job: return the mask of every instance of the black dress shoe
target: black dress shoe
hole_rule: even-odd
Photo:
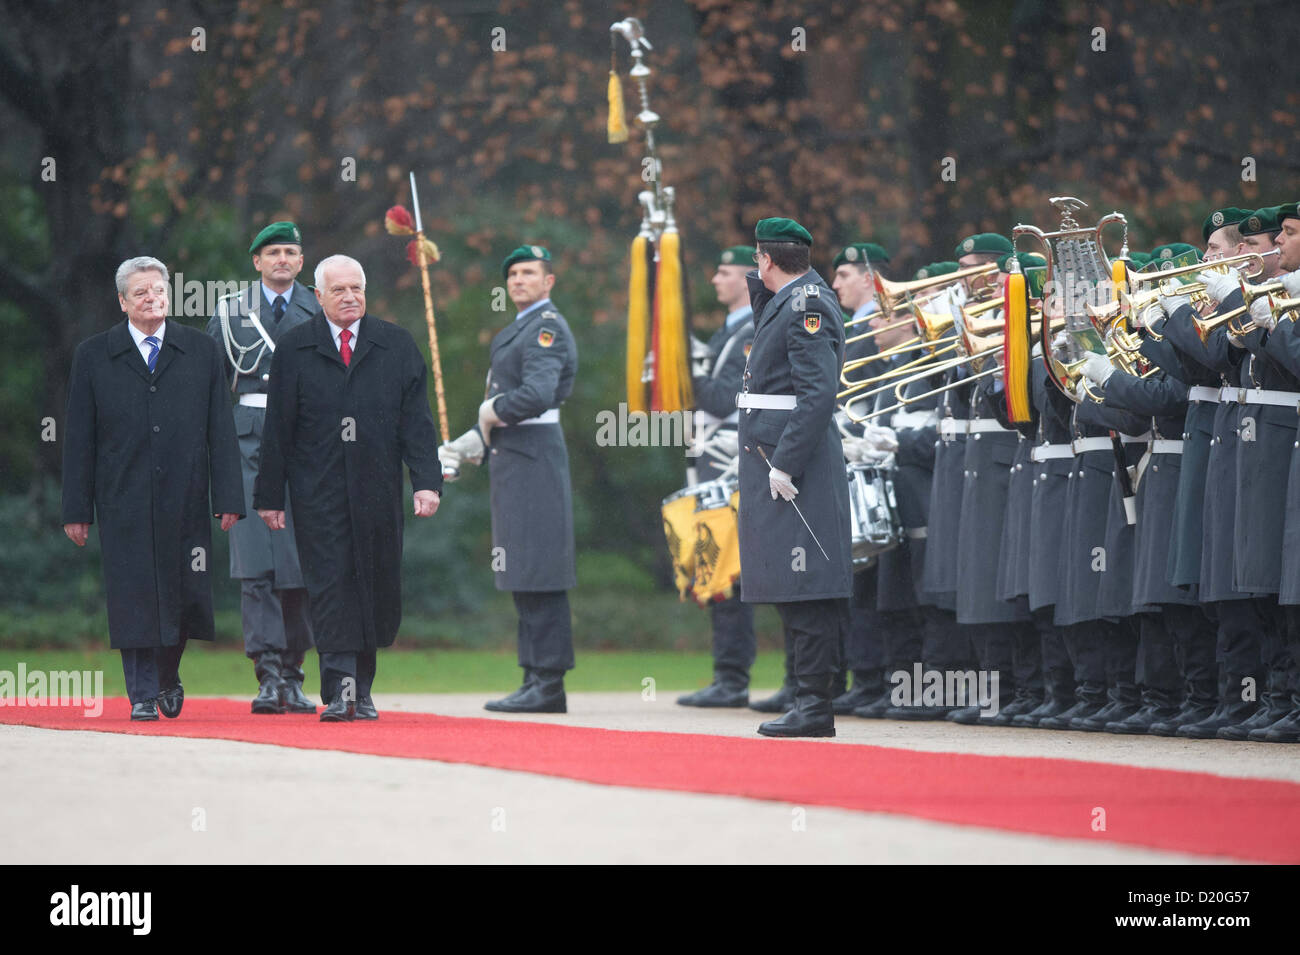
[[[1120,722],[1135,714],[1142,707],[1138,701],[1112,701],[1090,716],[1077,717],[1071,721],[1071,728],[1087,732],[1103,732],[1108,722]]]
[[[353,721],[356,715],[357,707],[353,701],[346,701],[341,694],[321,711],[320,721],[325,722]]]
[[[131,710],[130,719],[133,721],[157,721],[159,718],[159,714],[156,700],[152,699],[133,704]]]
[[[183,707],[184,697],[184,691],[182,683],[178,682],[175,686],[161,691],[157,701],[158,709],[161,715],[171,719],[179,716]]]
[[[1072,729],[1071,723],[1074,719],[1091,716],[1108,704],[1104,697],[1089,697],[1078,701],[1071,706],[1057,715],[1040,719],[1038,723],[1039,728],[1059,730]]]
[[[1249,735],[1250,739],[1255,741],[1279,743],[1300,743],[1300,708],[1297,708],[1282,719],[1268,727],[1252,730]]]
[[[517,695],[486,703],[485,709],[496,712],[527,713],[567,713],[567,702],[563,680],[563,671],[544,671],[538,670],[536,681]]]
[[[679,696],[676,701],[678,705],[705,708],[745,708],[749,703],[748,687],[728,685],[715,681],[709,686],[696,692]]]
[[[359,698],[356,704],[354,719],[359,720],[378,720],[379,715],[370,696],[366,695]]]
[[[748,705],[751,710],[764,713],[785,713],[794,707],[796,691],[795,685],[791,683],[783,684],[777,693],[762,700],[750,702]]]
[[[823,677],[803,678],[799,679],[794,707],[782,717],[759,724],[758,733],[765,736],[786,738],[803,737],[823,738],[835,736],[834,715],[831,705],[830,674]]]
[[[285,712],[294,713],[304,713],[315,714],[316,706],[311,699],[307,697],[303,691],[301,681],[289,679],[283,682],[281,697]]]
[[[518,688],[497,701],[490,701],[485,705],[485,709],[497,711],[499,705],[511,702],[517,699],[529,690],[537,680],[536,671],[525,666],[523,683]]]
[[[1238,741],[1246,741],[1250,739],[1250,732],[1256,729],[1267,728],[1288,716],[1291,707],[1265,704],[1256,709],[1255,713],[1241,723],[1220,728],[1216,734],[1217,738]]]
[[[1103,727],[1105,732],[1122,735],[1147,735],[1152,725],[1172,719],[1179,713],[1180,707],[1162,707],[1149,704],[1143,706],[1127,717],[1121,720],[1110,720]]]

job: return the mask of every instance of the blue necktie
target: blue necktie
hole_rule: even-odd
[[[277,296],[273,303],[273,316],[277,326],[285,313],[287,307],[283,296]]]
[[[148,369],[152,373],[155,369],[160,349],[160,340],[153,335],[145,337],[144,342],[150,346],[152,350],[147,360]]]

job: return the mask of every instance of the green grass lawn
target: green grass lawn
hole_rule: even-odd
[[[522,680],[513,652],[470,650],[394,650],[380,652],[375,689],[379,692],[473,692],[494,693],[512,691]],[[659,651],[578,651],[576,669],[565,679],[568,691],[621,691],[641,693],[645,678],[653,678],[657,692],[693,690],[707,685],[711,677],[711,657],[706,653],[663,650]],[[204,695],[254,696],[257,688],[251,662],[240,652],[191,643],[181,663],[181,677],[188,693]],[[0,650],[0,669],[16,673],[20,661],[28,670],[104,670],[104,692],[111,696],[125,695],[120,656],[116,651],[90,650],[32,650]],[[780,652],[760,652],[752,673],[752,684],[759,688],[775,688],[781,684],[783,663]],[[315,696],[319,689],[316,657],[313,653],[306,661],[306,691]]]

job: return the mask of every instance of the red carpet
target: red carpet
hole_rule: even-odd
[[[219,739],[461,763],[544,774],[610,785],[728,795],[910,816],[944,822],[1074,839],[1275,863],[1300,863],[1300,784],[1056,759],[933,753],[872,746],[671,733],[616,731],[538,723],[384,712],[378,723],[322,724],[313,716],[253,717],[246,701],[189,699],[180,720],[132,724],[125,699],[108,699],[100,719],[87,719],[80,708],[0,707],[0,722],[59,729]],[[1105,831],[1092,831],[1094,809],[1105,810]]]

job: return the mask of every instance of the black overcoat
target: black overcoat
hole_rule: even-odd
[[[214,639],[211,588],[211,518],[222,513],[244,514],[239,455],[217,344],[203,333],[168,319],[154,373],[148,369],[125,320],[79,344],[74,355],[64,428],[62,515],[64,523],[97,523],[101,544],[110,641],[113,649],[134,649],[177,645],[181,639]]]
[[[411,506],[403,492],[402,463],[408,467],[413,490],[442,491],[442,475],[437,453],[438,441],[426,393],[426,366],[412,336],[405,329],[365,314],[353,328],[356,343],[349,366],[344,365],[324,315],[291,329],[279,342],[273,358],[261,459],[253,500],[258,510],[283,510],[286,479],[294,502],[299,554],[310,603],[316,647],[325,652],[359,652],[392,645],[401,621],[401,561],[405,510]]]

